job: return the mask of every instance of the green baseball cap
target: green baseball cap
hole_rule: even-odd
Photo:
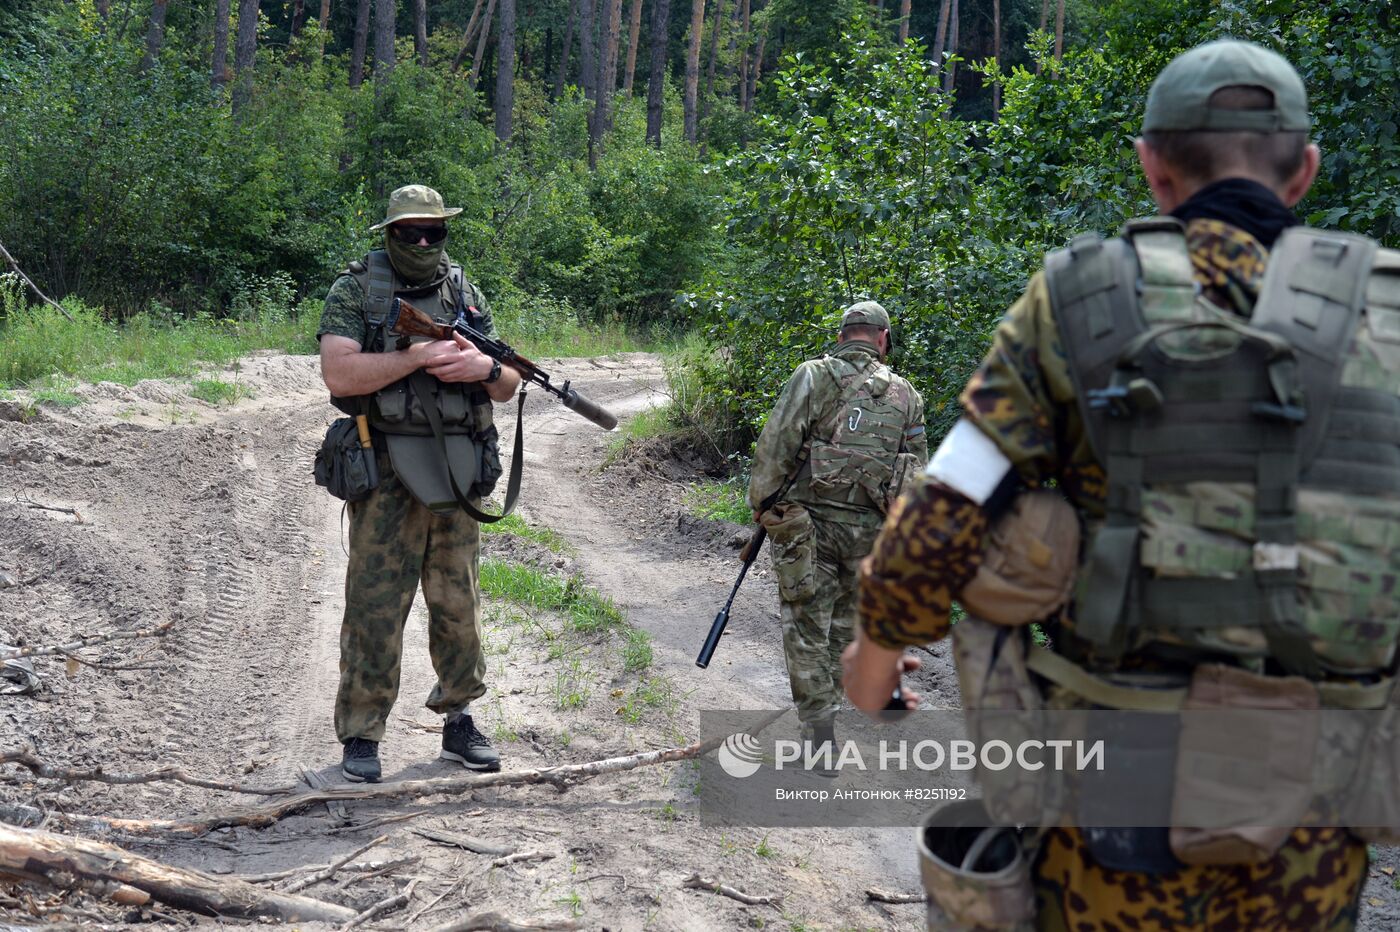
[[[395,222],[406,220],[429,219],[445,219],[455,216],[461,212],[462,208],[444,208],[441,194],[432,188],[422,185],[408,185],[397,189],[391,193],[385,219],[369,227],[371,231],[379,230]]]
[[[1309,131],[1310,123],[1306,91],[1301,78],[1295,68],[1280,55],[1253,43],[1225,38],[1195,47],[1172,60],[1154,81],[1146,103],[1142,131],[1242,131],[1266,133],[1285,131]],[[1211,108],[1208,101],[1217,90],[1241,86],[1257,87],[1272,93],[1274,106],[1266,111]]]
[[[881,305],[873,301],[864,301],[851,305],[843,314],[840,325],[843,330],[846,326],[860,325],[866,325],[889,329],[890,325],[889,315]]]

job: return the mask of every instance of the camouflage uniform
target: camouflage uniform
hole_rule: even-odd
[[[1034,868],[1039,929],[1055,932],[1097,932],[1118,929],[1153,930],[1316,930],[1353,928],[1367,862],[1365,845],[1342,829],[1298,829],[1272,858],[1256,864],[1188,867],[1157,876],[1105,869],[1093,861],[1083,831],[1058,827],[1045,833]],[[1043,274],[1037,274],[1000,324],[988,354],[962,394],[963,414],[992,439],[1030,487],[1052,481],[1091,520],[1105,513],[1105,471],[1094,455],[1081,417]],[[950,605],[980,566],[987,525],[981,506],[940,484],[922,481],[897,503],[862,573],[858,605],[865,633],[876,643],[893,648],[939,640],[948,634]],[[1249,233],[1214,219],[1197,219],[1186,226],[1195,277],[1213,303],[1249,317],[1263,277],[1269,251]],[[1073,650],[1073,617],[1060,618],[1056,650]],[[1089,706],[1069,693],[1051,694],[1055,707]],[[1142,665],[1146,660],[1129,656],[1123,663]]]
[[[779,581],[785,655],[793,698],[803,723],[828,722],[841,703],[840,654],[854,637],[856,579],[860,561],[870,550],[883,518],[883,502],[836,500],[813,491],[810,463],[800,474],[776,512],[797,506],[810,516],[810,529],[791,538],[772,528],[769,514],[763,519],[771,528],[773,567]],[[782,487],[804,450],[832,419],[842,398],[842,385],[863,370],[876,371],[879,351],[867,342],[847,341],[823,358],[802,363],[787,383],[759,438],[748,493],[750,507],[760,511],[763,502]],[[922,398],[907,381],[892,373],[885,397],[904,409],[903,450],[921,462],[927,458]],[[900,450],[889,449],[890,461]]]
[[[396,475],[389,456],[382,449],[376,453],[381,483],[366,501],[349,504],[350,545],[341,636],[340,681],[335,710],[336,735],[343,743],[353,737],[382,741],[388,714],[397,696],[403,631],[420,581],[429,611],[429,652],[438,679],[425,705],[436,713],[451,714],[485,693],[485,659],[481,644],[478,523],[463,510],[435,514],[418,501]],[[353,339],[363,347],[369,344],[364,288],[354,275],[344,274],[334,282],[327,297],[317,337],[328,333]],[[483,329],[494,338],[496,334],[484,297],[472,285],[468,300],[482,312]]]

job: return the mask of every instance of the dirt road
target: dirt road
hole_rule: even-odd
[[[310,483],[310,467],[324,427],[334,417],[312,358],[262,355],[218,376],[247,394],[233,405],[205,405],[179,383],[81,386],[76,408],[36,405],[20,392],[0,402],[0,644],[58,644],[95,632],[175,625],[163,640],[120,642],[80,653],[99,667],[48,657],[34,661],[43,686],[33,696],[0,696],[0,747],[28,743],[54,765],[134,772],[175,764],[192,773],[269,784],[300,780],[303,768],[336,781],[339,750],[332,727],[344,563],[339,505]],[[596,781],[563,794],[539,788],[478,791],[472,797],[320,808],[260,831],[233,828],[193,841],[124,842],[147,856],[220,874],[254,874],[331,861],[385,831],[374,858],[414,860],[387,874],[319,884],[305,892],[361,909],[419,878],[411,904],[381,924],[414,929],[489,908],[517,919],[574,917],[584,928],[640,929],[921,927],[920,907],[867,905],[864,889],[917,890],[908,831],[721,830],[701,825],[695,810],[692,769],[681,763]],[[511,769],[574,762],[668,746],[696,734],[700,709],[782,707],[786,699],[772,582],[759,571],[741,595],[719,659],[704,673],[693,666],[693,655],[735,572],[733,527],[688,517],[681,506],[682,484],[624,470],[600,472],[609,437],[536,391],[528,399],[523,518],[563,535],[560,553],[499,534],[487,539],[487,555],[581,576],[655,639],[650,668],[624,671],[618,635],[578,636],[553,620],[492,603],[486,613],[491,692],[474,709]],[[35,782],[13,766],[0,768],[0,812],[16,819],[22,807],[145,818],[192,814],[248,800],[180,785],[112,786]],[[436,719],[420,705],[432,683],[421,601],[408,624],[401,692],[382,750],[387,779],[461,773],[436,760]],[[624,416],[663,401],[664,380],[656,357],[638,355],[556,363],[587,393]],[[47,909],[53,919],[84,908],[116,924],[141,918],[76,894],[36,906],[36,897],[0,887],[0,922],[22,923]],[[488,858],[416,836],[413,828],[468,834],[553,856],[493,869]],[[784,896],[783,906],[750,906],[680,885],[693,870],[759,895]],[[415,818],[377,829],[366,822],[408,812]],[[413,915],[443,893],[431,913]]]

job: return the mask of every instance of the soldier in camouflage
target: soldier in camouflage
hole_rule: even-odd
[[[398,458],[406,448],[415,456],[434,456],[431,436],[406,438],[392,457],[382,430],[373,430],[380,483],[367,500],[349,503],[350,545],[341,636],[340,680],[334,724],[343,748],[342,772],[348,780],[377,782],[382,772],[377,749],[398,690],[403,629],[420,583],[429,612],[429,648],[437,680],[426,706],[446,716],[441,756],[475,770],[499,770],[499,757],[474,724],[468,705],[485,693],[478,585],[479,527],[461,508],[431,511],[405,478],[404,469],[417,465]],[[455,387],[477,399],[508,401],[519,385],[520,374],[482,354],[472,343],[454,334],[454,341],[395,342],[369,317],[374,268],[383,269],[385,294],[412,296],[413,303],[443,320],[465,308],[477,315],[479,329],[496,336],[484,298],[475,286],[465,282],[445,252],[446,221],[461,208],[444,208],[441,196],[430,188],[413,184],[392,193],[386,218],[371,229],[385,231],[385,251],[356,262],[331,285],[318,331],[323,379],[340,408],[367,398],[371,425],[386,425],[393,391],[419,370],[431,376],[434,397],[450,398]]]
[[[780,589],[784,647],[792,694],[805,731],[818,746],[833,739],[832,721],[841,699],[839,682],[840,654],[853,637],[856,571],[860,560],[868,553],[889,504],[895,498],[906,475],[920,467],[927,456],[922,397],[883,362],[890,348],[890,320],[884,308],[871,300],[853,305],[843,314],[838,345],[829,355],[802,363],[788,381],[758,440],[748,492],[753,515],[769,529],[775,573]],[[791,487],[778,501],[774,499],[793,475]]]
[[[1150,588],[1184,578],[1190,585],[1223,589],[1249,571],[1252,543],[1264,540],[1255,508],[1293,509],[1292,495],[1256,498],[1252,483],[1186,481],[1154,487],[1115,474],[1097,451],[1084,408],[1071,327],[1095,328],[1107,333],[1117,320],[1107,305],[1072,305],[1080,314],[1059,314],[1072,301],[1056,271],[1117,244],[1079,239],[1071,249],[1053,255],[996,329],[992,347],[962,395],[963,416],[939,449],[927,475],[895,505],[859,580],[860,631],[847,653],[845,685],[852,703],[874,715],[884,705],[901,674],[918,663],[902,649],[946,637],[952,604],[976,576],[991,522],[1018,490],[1054,485],[1069,499],[1092,534],[1086,552],[1101,538],[1106,518],[1141,508],[1141,518],[1120,522],[1133,574],[1126,610]],[[1147,105],[1138,157],[1161,212],[1174,219],[1129,226],[1126,246],[1140,258],[1136,297],[1149,324],[1158,281],[1179,274],[1153,261],[1152,242],[1167,246],[1158,255],[1171,260],[1179,243],[1186,313],[1256,321],[1267,313],[1260,298],[1272,255],[1312,234],[1287,231],[1298,224],[1291,209],[1307,193],[1319,167],[1319,151],[1307,141],[1307,99],[1298,73],[1278,55],[1240,41],[1209,43],[1178,57],[1156,80]],[[1153,614],[1171,625],[1158,632],[1144,629],[1114,658],[1089,636],[1088,608],[1105,596],[1102,587],[1081,586],[1077,602],[1047,623],[1055,655],[1081,670],[1058,681],[1043,669],[1037,681],[1047,708],[1087,708],[1093,705],[1076,688],[1093,676],[1191,677],[1190,649],[1213,662],[1267,681],[1292,670],[1287,659],[1273,652],[1280,644],[1321,670],[1314,681],[1367,685],[1392,673],[1396,656],[1396,604],[1378,595],[1371,573],[1348,572],[1347,562],[1391,566],[1393,515],[1399,501],[1394,454],[1329,435],[1317,461],[1296,484],[1297,541],[1252,548],[1255,571],[1288,573],[1289,594],[1265,610],[1302,608],[1302,625],[1232,626],[1245,612],[1210,606],[1147,603]],[[1033,861],[1035,927],[1056,932],[1109,930],[1341,930],[1354,928],[1368,860],[1365,844],[1346,828],[1295,828],[1278,849],[1251,861],[1188,864],[1131,845],[1109,862],[1088,833],[1072,826],[1044,830]],[[1369,409],[1395,411],[1400,361],[1390,329],[1400,304],[1400,257],[1357,237],[1313,239],[1333,278],[1279,259],[1301,320],[1309,309],[1362,322],[1348,341],[1340,342],[1336,404],[1365,403]],[[1395,433],[1393,419],[1364,433],[1379,446]],[[1349,309],[1319,297],[1340,291],[1361,295]],[[1192,346],[1162,340],[1160,350],[1189,358]],[[1290,556],[1292,567],[1260,562],[1270,552]],[[1348,271],[1335,260],[1355,254],[1367,258]],[[1096,293],[1131,292],[1108,281]],[[1198,404],[1196,417],[1209,420],[1212,405]],[[1354,457],[1367,463],[1363,472],[1340,460]],[[1326,429],[1345,430],[1351,411]],[[1265,405],[1264,412],[1287,416],[1288,408]],[[1228,449],[1229,429],[1218,429],[1215,436]]]

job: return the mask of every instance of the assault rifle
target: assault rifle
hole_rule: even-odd
[[[550,375],[533,362],[518,353],[508,344],[490,337],[473,327],[461,316],[451,325],[439,323],[430,316],[402,298],[394,298],[386,323],[388,330],[401,335],[420,336],[438,340],[451,340],[454,332],[469,340],[485,355],[516,370],[526,382],[533,383],[559,398],[562,404],[606,430],[611,430],[617,426],[617,418],[608,411],[571,388],[568,380],[564,381],[562,388],[552,384]]]

